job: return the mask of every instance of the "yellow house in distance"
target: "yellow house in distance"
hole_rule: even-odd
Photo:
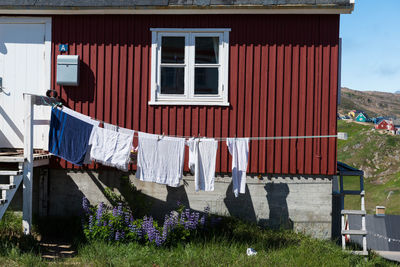
[[[357,111],[353,110],[349,112],[348,111],[348,116],[350,116],[352,118],[356,117],[356,112]]]

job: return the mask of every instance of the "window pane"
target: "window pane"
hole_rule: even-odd
[[[195,40],[195,63],[200,64],[218,64],[219,46],[219,37],[196,37]]]
[[[218,94],[218,68],[195,68],[195,94]]]
[[[161,94],[184,94],[184,68],[161,67]]]
[[[185,41],[185,37],[162,37],[161,59],[162,64],[163,63],[184,63],[184,57]]]

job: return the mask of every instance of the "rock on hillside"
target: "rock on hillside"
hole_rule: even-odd
[[[338,113],[344,114],[353,109],[365,111],[368,115],[373,117],[378,116],[391,116],[400,117],[400,94],[396,94],[383,92],[371,91],[358,91],[347,88],[341,88],[341,103],[338,107]]]

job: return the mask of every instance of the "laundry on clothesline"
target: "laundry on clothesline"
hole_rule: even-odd
[[[107,166],[115,167],[124,171],[128,171],[130,156],[133,144],[133,131],[127,134],[113,130],[98,127],[94,127],[91,138],[91,142],[90,159]]]
[[[187,141],[187,145],[189,146],[189,168],[195,177],[195,190],[198,191],[200,190],[205,191],[214,191],[215,170],[217,149],[218,149],[218,141],[210,138],[192,138]]]
[[[103,123],[105,129],[114,130],[112,131],[119,132],[125,134],[134,136],[135,131],[133,130],[121,127],[111,124],[107,123]]]
[[[140,132],[138,132],[139,139],[138,144],[137,166],[136,177],[143,181],[168,185],[174,187],[178,187],[182,178],[183,172],[185,145],[185,139],[151,134]]]
[[[97,122],[82,114],[78,113],[66,108],[61,109],[54,107],[51,112],[51,118],[49,136],[49,152],[74,164],[81,166],[84,162],[88,147],[89,139],[94,126]]]
[[[100,122],[100,121],[95,120],[88,116],[81,113],[75,111],[71,109],[64,106],[62,107],[57,107],[58,110],[62,110],[65,113],[78,119],[90,124],[94,126],[99,126]]]
[[[244,194],[246,185],[246,175],[248,160],[249,142],[249,138],[227,138],[226,143],[229,151],[232,156],[232,174],[233,192],[236,198],[240,194],[238,193]]]

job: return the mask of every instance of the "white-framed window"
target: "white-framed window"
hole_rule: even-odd
[[[228,92],[229,48],[229,35],[230,29],[177,29],[151,28],[152,33],[151,98],[149,104],[156,105],[205,105],[228,106]]]

